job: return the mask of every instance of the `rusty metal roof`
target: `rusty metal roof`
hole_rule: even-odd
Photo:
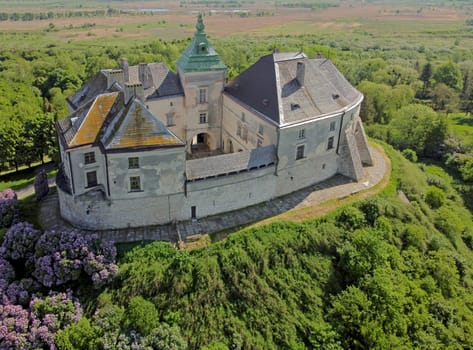
[[[76,123],[80,123],[75,134],[68,144],[69,147],[75,147],[90,144],[95,142],[105,120],[118,96],[117,92],[113,93],[103,94],[96,98],[82,122],[76,120]],[[73,120],[71,124],[75,124]]]
[[[103,142],[106,148],[112,150],[128,148],[141,148],[171,146],[181,146],[185,144],[170,131],[152,114],[148,110],[139,100],[135,99],[128,104],[112,122],[109,127]]]

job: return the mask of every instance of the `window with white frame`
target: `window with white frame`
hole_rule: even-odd
[[[84,154],[84,163],[87,164],[92,164],[96,162],[95,156],[95,152],[91,151],[93,152],[88,152]]]
[[[305,129],[300,129],[299,131],[298,138],[300,139],[304,139],[305,137]]]
[[[140,176],[132,176],[129,178],[130,184],[130,191],[141,191],[141,181]]]
[[[330,131],[334,131],[336,126],[336,122],[334,121],[333,120],[330,124]]]
[[[244,127],[243,125],[242,134],[242,139],[245,141],[249,140],[248,139],[248,129],[246,125]]]
[[[167,126],[173,126],[175,125],[174,120],[174,115],[172,114],[167,114],[166,116]]]
[[[241,137],[242,130],[242,126],[241,122],[238,122],[237,125],[237,136],[240,136]]]
[[[131,169],[138,169],[140,167],[139,164],[139,158],[137,157],[129,157],[128,160],[128,168]]]
[[[264,128],[262,124],[259,124],[258,133],[261,135],[263,135],[264,131]]]
[[[207,122],[207,113],[203,112],[201,114],[200,112],[199,119],[199,123],[202,124],[206,124]]]

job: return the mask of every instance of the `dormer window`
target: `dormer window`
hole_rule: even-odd
[[[207,53],[207,47],[206,43],[203,42],[199,44],[199,47],[200,53]]]
[[[291,111],[292,111],[296,110],[300,108],[300,105],[296,103],[291,103]]]

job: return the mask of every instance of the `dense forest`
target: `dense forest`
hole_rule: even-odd
[[[310,58],[320,54],[332,60],[350,82],[366,95],[360,113],[369,135],[383,146],[392,163],[392,177],[387,188],[375,197],[336,210],[327,216],[298,223],[280,222],[231,234],[226,240],[186,252],[163,242],[144,243],[132,248],[120,246],[118,256],[113,244],[79,232],[45,232],[30,222],[28,202],[18,200],[13,190],[0,192],[0,348],[37,349],[300,349],[473,348],[473,114],[473,51],[466,43],[472,31],[468,21],[454,31],[427,29],[413,38],[381,37],[362,31],[339,37],[318,34],[212,37],[212,44],[227,65],[230,80],[262,56],[273,51],[304,51]],[[56,158],[54,122],[68,114],[65,99],[100,69],[117,67],[120,58],[126,56],[131,64],[163,60],[171,69],[190,40],[153,40],[119,46],[86,45],[65,49],[63,44],[52,42],[30,49],[0,49],[0,172]],[[44,30],[55,30],[53,25]]]

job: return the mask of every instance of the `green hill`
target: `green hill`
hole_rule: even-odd
[[[194,251],[178,251],[166,243],[156,242],[138,247],[130,251],[120,260],[118,277],[113,286],[99,297],[98,305],[90,300],[89,309],[99,308],[91,318],[96,321],[97,315],[105,314],[116,323],[114,331],[125,333],[132,329],[146,329],[146,324],[170,324],[170,334],[187,341],[189,348],[222,349],[279,349],[406,348],[467,348],[473,346],[473,251],[472,216],[451,184],[453,179],[437,166],[410,163],[397,152],[386,146],[393,165],[393,176],[390,185],[378,196],[344,208],[321,218],[299,224],[281,222],[232,234],[224,241]],[[107,335],[107,329],[91,334],[90,338]]]

